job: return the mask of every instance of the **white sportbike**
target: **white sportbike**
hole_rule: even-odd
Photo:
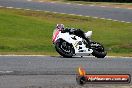
[[[91,54],[96,57],[99,58],[103,58],[105,57],[107,53],[104,48],[103,45],[97,42],[93,41],[90,39],[92,34],[92,31],[89,31],[83,34],[87,37],[85,38],[88,38],[90,42],[90,46],[89,44],[90,47],[87,47],[87,43],[88,44],[86,40],[76,35],[72,34],[71,34],[68,32],[62,32],[63,29],[62,28],[57,26],[53,33],[52,41],[55,46],[56,51],[62,56],[65,57],[71,57],[76,55],[79,56],[87,56]]]

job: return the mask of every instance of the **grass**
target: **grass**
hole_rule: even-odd
[[[80,28],[84,30],[84,31],[91,30],[93,31],[93,35],[92,38],[96,41],[98,41],[102,43],[106,48],[110,56],[111,55],[123,55],[132,56],[132,23],[127,24],[129,23],[116,22],[98,19],[94,19],[90,17],[83,17],[67,15],[56,14],[44,12],[31,11],[19,10],[12,9],[0,8],[0,54],[40,54],[51,55],[55,55],[57,54],[52,44],[51,40],[52,36],[52,32],[55,27],[57,23],[62,23],[66,25],[68,27]]]

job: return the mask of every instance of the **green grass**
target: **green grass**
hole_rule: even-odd
[[[105,46],[108,51],[108,53],[110,53],[113,55],[119,54],[123,54],[131,56],[132,54],[132,23],[125,23],[109,21],[106,20],[94,19],[90,17],[89,18],[76,16],[66,15],[57,14],[42,12],[33,11],[29,11],[10,9],[0,8],[0,54],[10,54],[8,53],[14,54],[12,53],[19,54],[46,54],[50,55],[50,54],[54,55],[57,54],[52,44],[51,40],[52,36],[52,32],[55,27],[57,23],[62,23],[66,25],[68,27],[80,28],[84,30],[84,31],[91,30],[93,31],[93,39],[100,42]]]

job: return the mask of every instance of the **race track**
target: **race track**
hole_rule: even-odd
[[[131,74],[132,76],[132,58],[123,58],[125,57],[119,58],[103,58],[85,57],[64,58],[59,56],[54,56],[56,57],[50,56],[0,56],[0,88],[40,88],[46,88],[44,87],[50,88],[54,88],[52,87],[59,88],[82,88],[78,85],[77,84],[75,79],[76,79],[77,70],[79,66],[82,66],[86,70],[88,74],[115,74]],[[89,88],[96,88],[94,87],[101,88],[107,86],[106,84],[101,85],[89,84],[84,86],[83,88],[84,88],[90,86],[92,86]],[[116,85],[120,87],[121,86],[127,86],[128,88],[131,87],[131,83],[129,84],[115,84],[113,85],[109,84],[109,87],[106,88],[111,88],[111,86],[116,86]]]
[[[105,8],[103,7],[86,5],[84,6],[85,5],[65,4],[44,2],[43,3],[39,2],[32,2],[34,1],[29,2],[25,0],[0,0],[0,6],[8,7],[21,8],[25,9],[40,10],[53,12],[64,13],[69,14],[73,14],[85,16],[89,16],[103,18],[104,20],[104,18],[112,20],[116,20],[126,22],[132,22],[132,9],[115,8],[111,8],[105,7]]]

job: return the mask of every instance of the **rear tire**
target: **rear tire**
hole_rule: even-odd
[[[64,40],[62,39],[60,39],[56,41],[55,46],[56,51],[62,56],[67,58],[71,58],[72,57],[74,53],[74,49],[72,45],[73,44],[70,44]]]

